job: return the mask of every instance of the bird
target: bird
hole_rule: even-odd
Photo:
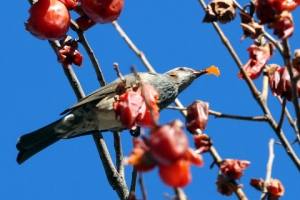
[[[115,100],[115,88],[123,81],[119,78],[114,81],[104,86],[78,101],[78,102],[61,113],[64,116],[60,119],[44,127],[30,133],[20,136],[16,146],[18,151],[17,159],[17,163],[21,164],[34,155],[54,143],[62,139],[68,139],[80,136],[86,135],[93,131],[121,131],[126,128],[116,119],[113,109],[113,103]],[[177,98],[178,94],[185,90],[192,82],[203,74],[207,73],[206,69],[196,70],[186,67],[177,67],[163,74],[150,72],[139,72],[138,75],[144,83],[152,85],[159,92],[159,98],[157,104],[161,111],[170,104]],[[122,77],[126,81],[126,85],[131,85],[136,84],[137,79],[135,74],[129,74]]]

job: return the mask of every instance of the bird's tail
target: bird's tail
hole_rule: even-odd
[[[40,151],[61,139],[64,137],[64,134],[59,133],[55,131],[55,129],[60,122],[62,120],[58,120],[51,124],[33,132],[24,135],[19,138],[16,146],[19,151],[19,153],[17,157],[17,161],[20,165],[22,163]]]

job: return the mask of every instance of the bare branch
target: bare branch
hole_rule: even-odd
[[[285,110],[285,114],[290,124],[294,130],[295,131],[298,143],[300,144],[300,138],[299,134],[300,135],[295,121],[293,120],[286,106]],[[280,104],[283,104],[283,102],[281,98],[279,97],[276,98],[279,100]]]
[[[283,123],[285,111],[286,105],[286,98],[284,98],[283,101],[282,105],[282,109],[280,119],[278,124],[277,129],[281,129]]]
[[[188,200],[188,198],[185,194],[183,190],[184,189],[178,188],[174,188],[174,189],[176,196],[176,200]]]
[[[217,118],[227,118],[241,120],[257,121],[266,122],[267,120],[268,119],[264,116],[253,116],[255,117],[242,116],[227,114],[226,114],[219,112],[211,110],[209,110],[209,114],[215,116]],[[168,106],[167,109],[182,110],[186,110],[186,108],[175,106]]]
[[[121,142],[120,132],[116,131],[113,132],[114,142],[114,147],[116,155],[116,167],[118,172],[123,178],[125,181],[124,167],[124,163],[122,147]]]
[[[147,194],[146,189],[144,184],[142,172],[140,172],[139,175],[140,175],[139,179],[139,183],[141,188],[143,199],[143,200],[147,200]]]
[[[265,199],[267,193],[266,184],[266,183],[270,182],[271,178],[272,171],[272,167],[275,155],[274,152],[274,139],[272,139],[274,138],[270,139],[269,146],[269,157],[267,165],[267,169],[265,182],[264,186],[263,193],[261,196],[261,199]]]
[[[117,75],[123,83],[125,85],[126,85],[126,81],[122,75],[119,69],[118,64],[119,63],[113,63],[114,69],[117,73]]]
[[[255,121],[266,122],[267,120],[268,119],[264,116],[253,116],[255,117],[241,116],[225,114],[211,110],[209,110],[209,114],[212,115],[213,115],[217,118],[226,118],[242,120]]]
[[[147,59],[143,52],[138,49],[130,39],[127,35],[122,29],[117,22],[117,21],[112,22],[112,23],[115,28],[133,51],[140,59],[146,67],[150,72],[155,72],[155,71]]]
[[[237,8],[241,11],[244,11],[244,8],[235,0],[234,1],[234,3]]]
[[[273,43],[280,53],[282,57],[284,55],[283,52],[283,48],[280,42],[276,40],[267,32],[263,29],[263,34],[267,39]]]
[[[131,180],[130,191],[130,193],[134,192],[135,194],[136,186],[137,175],[137,171],[134,166],[133,168]]]
[[[117,172],[115,168],[105,142],[101,132],[95,132],[96,134],[93,133],[93,137],[95,142],[97,146],[97,149],[104,167],[105,173],[108,181],[112,187],[117,193],[120,199],[124,200],[128,198],[129,193],[125,182],[121,174]]]
[[[300,130],[300,111],[298,99],[299,98],[297,86],[297,79],[295,80],[292,68],[291,61],[291,54],[289,44],[287,39],[283,39],[284,55],[284,59],[285,65],[287,68],[290,76],[292,89],[292,101],[294,106],[295,114],[296,112],[297,124],[298,130]]]
[[[79,27],[72,19],[70,23],[72,30],[76,32],[79,38],[79,41],[85,49],[91,61],[97,76],[97,78],[101,86],[107,85],[106,84],[103,74],[101,70],[100,65],[92,49],[87,41],[86,37],[85,37],[84,33]]]

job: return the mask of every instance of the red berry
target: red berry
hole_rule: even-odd
[[[183,159],[180,160],[169,166],[159,165],[159,173],[161,178],[163,182],[169,186],[174,187],[183,187],[190,183],[190,182],[192,178],[190,171],[189,162]]]
[[[29,20],[28,18],[28,23],[25,23],[26,29],[34,36],[40,39],[44,40],[48,39],[49,40],[58,40],[63,38],[66,34],[69,28],[70,24],[70,16],[68,11],[65,5],[59,1],[55,0],[40,0],[32,6],[29,11],[30,15]]]
[[[172,164],[185,156],[188,150],[188,139],[186,135],[182,129],[182,123],[178,120],[169,124],[158,127],[156,130],[152,131],[149,138],[146,142],[149,147],[150,147],[149,152],[150,154],[157,163],[165,165],[172,165]]]
[[[98,23],[103,24],[112,22],[118,19],[119,16],[122,10],[124,2],[124,0],[82,0],[81,3],[82,3],[82,7],[85,12],[89,17],[89,18]]]

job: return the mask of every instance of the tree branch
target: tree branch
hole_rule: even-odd
[[[132,175],[130,189],[130,193],[134,192],[135,194],[136,187],[137,173],[137,171],[133,165],[133,168]]]
[[[262,199],[262,200],[266,198],[267,192],[266,185],[269,181],[270,183],[272,171],[272,167],[275,155],[274,152],[274,139],[270,139],[269,146],[269,157],[267,165],[266,177],[264,186],[263,190],[263,194],[262,194],[260,199]]]
[[[119,33],[121,37],[122,37],[132,50],[140,59],[146,67],[147,68],[149,72],[155,72],[154,68],[151,65],[142,51],[140,51],[130,39],[127,35],[119,25],[117,21],[112,22],[112,24]]]
[[[300,135],[295,121],[293,120],[289,112],[287,107],[285,107],[285,114],[290,124],[294,130],[295,131],[298,143],[300,144],[300,139],[299,135]],[[279,97],[277,97],[277,98],[281,105],[283,104],[283,102],[281,98]]]
[[[101,86],[107,85],[106,84],[102,71],[100,67],[100,65],[97,59],[84,34],[84,33],[79,27],[73,20],[71,20],[70,25],[71,29],[76,32],[79,38],[79,42],[81,43],[88,55],[90,60],[91,60],[93,66],[99,82]]]
[[[105,142],[101,132],[94,131],[93,136],[96,146],[97,144],[97,149],[104,167],[105,173],[108,181],[112,187],[117,193],[120,199],[125,200],[126,200],[129,194],[126,184],[122,176],[122,174],[118,173],[116,169],[115,168]]]
[[[147,200],[147,194],[146,189],[144,184],[142,172],[140,172],[139,175],[140,175],[139,179],[139,183],[141,188],[143,199],[143,200]]]
[[[118,173],[122,176],[125,181],[124,167],[124,163],[122,147],[120,133],[116,131],[113,132],[114,140],[114,147],[116,155],[116,165]]]
[[[211,110],[209,110],[209,114],[215,116],[215,118],[227,118],[241,120],[257,121],[266,122],[267,120],[268,119],[264,116],[256,116],[252,117],[248,116],[240,116],[236,115],[226,114],[219,112]],[[168,106],[167,109],[182,110],[186,110],[186,108],[182,107],[172,106]]]
[[[242,74],[254,98],[260,106],[266,117],[268,118],[268,122],[277,136],[280,140],[284,147],[288,155],[292,160],[299,171],[300,171],[300,163],[299,159],[295,153],[293,149],[286,138],[282,130],[277,130],[277,125],[271,114],[268,107],[255,86],[253,82],[248,75],[244,69],[242,64],[230,43],[216,22],[212,22],[213,25],[216,31],[219,35],[223,43],[233,58]],[[202,6],[204,10],[206,9],[206,5],[204,1],[202,0],[198,0]],[[300,115],[300,112],[298,112],[297,116]],[[298,118],[297,121],[300,121],[300,118]],[[299,110],[299,105],[297,109]],[[299,127],[300,123],[298,123]]]
[[[300,111],[298,99],[299,98],[297,86],[297,79],[294,78],[293,69],[292,70],[291,59],[291,54],[289,44],[287,39],[283,39],[284,57],[283,56],[286,68],[287,67],[290,77],[292,89],[292,100],[294,107],[295,112],[297,120],[297,125],[299,131],[300,129]]]

